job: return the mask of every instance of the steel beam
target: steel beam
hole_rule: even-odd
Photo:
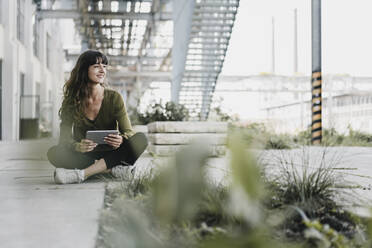
[[[117,78],[136,77],[146,77],[161,78],[165,78],[169,80],[171,79],[171,74],[170,72],[152,71],[143,71],[139,72],[129,71],[131,72],[123,71],[119,71],[117,72],[111,72],[109,73],[111,78]]]
[[[78,19],[84,16],[88,17],[92,19],[116,19],[139,20],[145,20],[150,21],[154,19],[158,21],[165,21],[172,20],[171,13],[163,13],[157,17],[150,13],[115,12],[105,12],[101,11],[97,12],[90,12],[82,13],[77,10],[41,10],[37,12],[37,14],[39,19]]]
[[[137,56],[131,56],[127,55],[123,56],[121,55],[113,56],[107,55],[109,61],[136,61],[140,59],[143,61],[143,60],[154,61],[159,61],[163,59],[162,57],[149,57],[143,56],[145,57],[140,58]],[[78,58],[79,54],[66,54],[66,58],[69,60],[75,60]]]
[[[79,11],[75,10],[40,10],[36,12],[39,19],[78,19],[81,17],[81,13]]]
[[[207,19],[210,21],[215,21],[222,20],[224,22],[228,21],[232,21],[232,23],[235,19],[235,17],[233,16],[215,16],[212,14],[208,15],[205,15],[195,16],[191,19],[194,21],[201,21]]]
[[[215,22],[208,22],[206,23],[197,23],[193,24],[193,27],[210,27],[208,26],[215,27],[231,27],[234,25],[231,23]]]
[[[233,6],[229,3],[223,4],[225,3],[215,3],[211,2],[213,3],[200,3],[195,6],[195,8],[206,7],[238,7],[238,3],[236,6]]]

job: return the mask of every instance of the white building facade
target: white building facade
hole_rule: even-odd
[[[36,6],[32,0],[0,0],[0,96],[1,100],[0,117],[0,134],[1,140],[14,141],[25,138],[35,138],[40,136],[40,132],[56,134],[59,122],[57,114],[61,99],[61,89],[64,82],[63,66],[64,60],[64,54],[60,40],[58,21],[52,20],[38,20],[36,13]]]
[[[333,128],[339,132],[346,133],[349,127],[362,132],[372,133],[372,78],[362,78],[346,76],[339,76],[337,77],[326,77],[324,81],[326,86],[327,92],[323,94],[322,105],[322,124],[323,128]],[[311,96],[307,93],[302,101],[293,101],[289,103],[267,107],[265,108],[267,124],[279,133],[296,133],[305,130],[311,126]]]

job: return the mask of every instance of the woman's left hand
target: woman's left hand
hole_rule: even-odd
[[[120,146],[123,141],[123,137],[119,135],[115,134],[110,134],[104,138],[104,141],[108,144],[115,148],[116,149]]]

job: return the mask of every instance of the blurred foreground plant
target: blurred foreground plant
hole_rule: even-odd
[[[174,164],[168,167],[160,173],[154,182],[153,193],[155,212],[160,218],[167,222],[180,222],[189,220],[194,217],[198,209],[197,208],[202,196],[202,191],[205,187],[205,181],[203,177],[203,167],[205,164],[207,157],[207,150],[203,147],[196,145],[193,147],[188,147],[176,155]]]
[[[348,243],[354,232],[355,223],[347,212],[335,203],[334,196],[340,192],[336,188],[337,177],[331,167],[339,161],[324,151],[316,156],[317,160],[305,150],[299,153],[287,153],[271,150],[268,155],[271,167],[263,166],[263,160],[259,163],[239,133],[232,133],[229,139],[228,146],[230,153],[229,176],[224,184],[212,183],[206,175],[207,147],[195,144],[179,152],[171,163],[155,173],[135,179],[122,189],[123,194],[116,196],[111,208],[102,215],[104,223],[100,232],[107,247],[173,247],[234,248],[253,247],[257,248],[280,247],[299,247],[305,241],[310,229],[314,229],[329,241],[330,247],[337,247],[344,238]],[[305,222],[299,213],[293,210],[293,205],[310,218]]]
[[[267,128],[263,123],[252,123],[244,127],[238,126],[231,126],[231,130],[234,132],[239,133],[240,137],[251,147],[262,149],[289,149],[293,147],[294,143],[289,135],[283,134],[276,134],[272,131]]]

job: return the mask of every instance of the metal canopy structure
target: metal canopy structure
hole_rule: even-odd
[[[39,19],[52,18],[56,19],[61,18],[65,19],[69,18],[74,20],[76,28],[81,36],[83,49],[96,49],[100,50],[109,56],[109,60],[113,70],[118,69],[130,72],[166,71],[170,71],[171,60],[169,59],[171,51],[173,38],[173,30],[170,1],[150,0],[115,0],[35,0],[38,6],[38,15]],[[72,54],[67,51],[67,59],[76,59],[79,54]]]
[[[140,84],[137,88],[146,89],[146,83],[159,80],[171,80],[170,73],[172,69],[172,50],[175,31],[173,25],[174,19],[173,10],[177,1],[171,0],[34,0],[38,7],[37,12],[39,19],[51,18],[55,19],[64,18],[73,19],[77,30],[82,40],[82,49],[98,49],[108,55],[110,63],[110,71],[109,76],[116,86],[131,84]],[[177,101],[183,104],[194,113],[195,118],[206,119],[208,115],[210,105],[218,76],[222,68],[231,33],[240,0],[195,0],[192,19],[186,21],[191,22],[191,26],[185,60],[184,71],[181,78]],[[78,55],[67,51],[66,53],[67,59],[76,60]],[[181,0],[188,4],[194,0]]]

